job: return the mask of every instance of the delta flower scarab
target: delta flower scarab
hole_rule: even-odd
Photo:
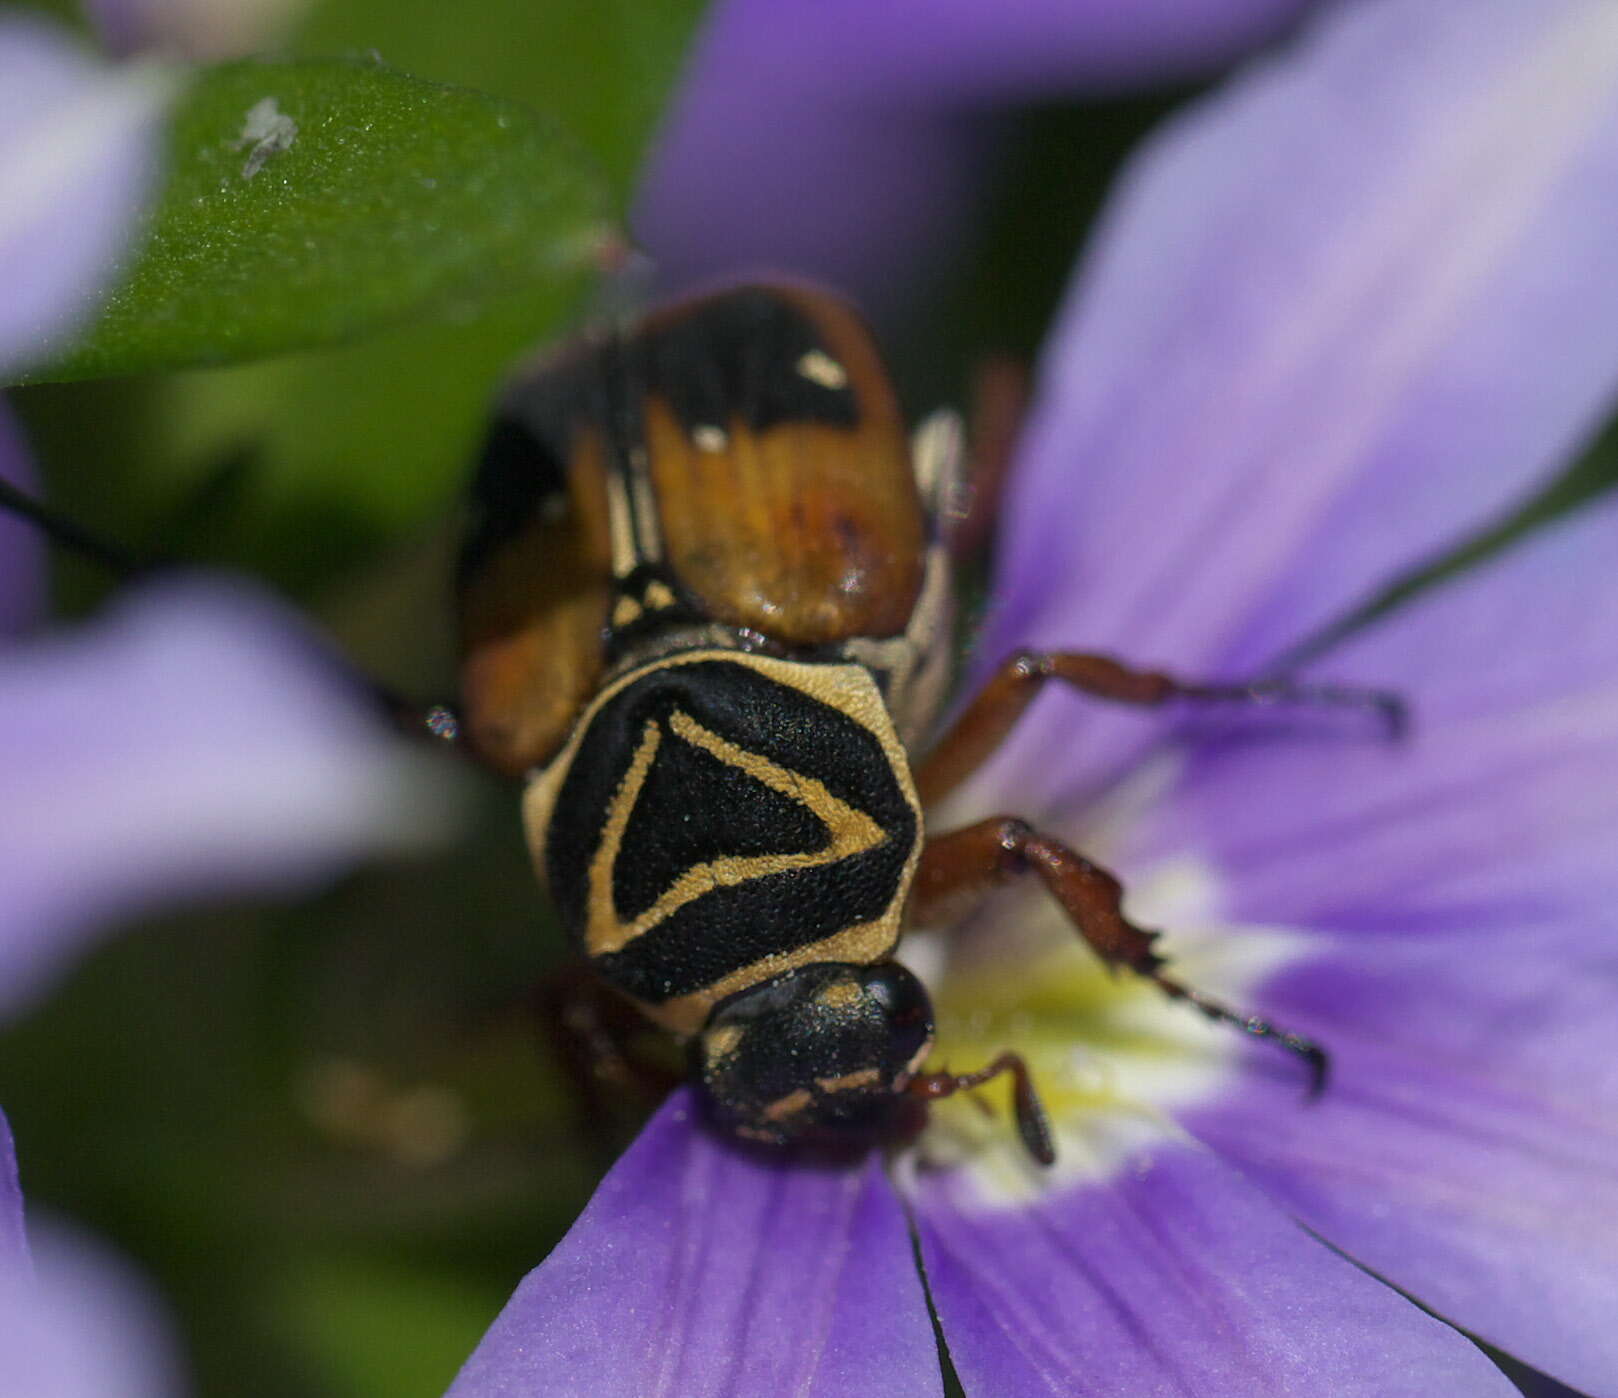
[[[823,292],[762,286],[729,289],[655,312],[629,331],[592,335],[531,371],[508,393],[473,482],[472,525],[458,568],[463,640],[461,733],[471,754],[526,783],[524,813],[536,864],[571,944],[608,991],[684,1041],[712,1123],[746,1142],[863,1145],[915,1133],[929,1103],[1009,1072],[1027,1150],[1048,1165],[1054,1152],[1034,1082],[1013,1050],[964,1075],[921,1071],[934,1043],[928,992],[895,956],[905,924],[936,925],[1020,874],[1039,881],[1098,955],[1222,1021],[1295,1052],[1318,1089],[1327,1065],[1320,1047],[1183,984],[1122,912],[1114,876],[1012,815],[924,837],[921,801],[936,803],[992,754],[1046,681],[1118,703],[1260,700],[1389,708],[1389,698],[1355,691],[1197,687],[1078,652],[1011,656],[936,742],[929,745],[950,661],[952,539],[964,490],[961,429],[947,414],[921,425],[911,448],[874,344],[849,308]],[[559,1011],[620,1074],[635,1066],[611,1041],[612,1008],[573,1000]]]

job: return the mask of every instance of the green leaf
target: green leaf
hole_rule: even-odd
[[[414,79],[366,60],[229,64],[203,72],[177,110],[171,133],[169,174],[143,249],[96,324],[54,364],[28,381],[64,380],[240,361],[300,348],[331,344],[427,316],[464,323],[522,290],[574,279],[586,269],[607,221],[607,186],[590,158],[546,120],[503,99]]]

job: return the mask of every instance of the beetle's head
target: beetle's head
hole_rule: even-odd
[[[692,1046],[693,1066],[717,1125],[745,1139],[775,1143],[873,1141],[896,1130],[909,1103],[902,1093],[931,1048],[934,1027],[930,1001],[920,981],[903,966],[890,962],[873,965],[819,964],[799,968],[735,995],[717,1006]]]

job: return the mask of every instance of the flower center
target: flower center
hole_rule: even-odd
[[[1024,1055],[1049,1114],[1058,1144],[1059,1162],[1047,1173],[1021,1157],[1000,1085],[938,1104],[917,1149],[921,1170],[970,1162],[987,1200],[1022,1201],[1033,1188],[1110,1178],[1140,1133],[1118,1130],[1121,1118],[1150,1124],[1159,1135],[1174,1111],[1212,1099],[1232,1081],[1251,1045],[1230,1027],[1212,1024],[1191,1007],[1168,1001],[1155,986],[1127,972],[1112,973],[1082,944],[1058,907],[1037,889],[1021,889],[996,901],[956,937],[943,972],[931,981],[939,1031],[933,1065],[971,1070],[1008,1048]],[[1193,855],[1159,863],[1130,882],[1126,909],[1140,925],[1167,929],[1159,945],[1180,979],[1236,1005],[1251,1006],[1264,981],[1302,954],[1306,943],[1294,933],[1232,924],[1222,913],[1222,890],[1214,867]]]

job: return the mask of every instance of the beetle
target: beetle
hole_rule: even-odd
[[[1054,1160],[1052,1136],[1025,1062],[1011,1050],[975,1072],[925,1071],[935,1030],[926,988],[895,956],[904,927],[941,923],[999,884],[1031,873],[1060,904],[1075,930],[1109,965],[1148,978],[1168,995],[1301,1057],[1318,1092],[1327,1055],[1310,1040],[1209,998],[1170,975],[1150,933],[1125,919],[1116,877],[1013,815],[929,836],[922,811],[955,789],[989,756],[1048,681],[1114,702],[1159,706],[1175,699],[1318,700],[1374,705],[1397,719],[1397,700],[1368,691],[1190,684],[1093,654],[1015,654],[938,736],[953,651],[953,553],[967,471],[959,418],[936,413],[908,437],[895,390],[868,328],[837,296],[796,285],[735,286],[655,310],[634,326],[572,341],[520,374],[501,400],[474,475],[456,585],[461,644],[459,739],[483,763],[526,784],[522,809],[535,870],[551,894],[570,944],[603,985],[681,1041],[710,1118],[732,1136],[767,1144],[878,1142],[917,1130],[928,1102],[1009,1073],[1020,1137],[1036,1160]]]
[[[1117,877],[1013,814],[928,836],[922,815],[983,765],[1048,681],[1118,704],[1160,706],[1175,700],[1318,703],[1374,710],[1397,738],[1406,718],[1396,694],[1342,686],[1190,683],[1093,653],[1015,653],[937,734],[952,665],[956,545],[980,530],[996,462],[967,467],[959,417],[937,412],[908,437],[894,387],[869,330],[851,306],[829,292],[796,285],[736,286],[656,310],[627,330],[592,331],[543,357],[515,379],[499,404],[473,476],[455,586],[460,636],[459,707],[420,707],[365,681],[394,719],[524,783],[523,814],[533,863],[592,982],[680,1041],[713,1123],[745,1142],[856,1146],[914,1135],[930,1102],[1010,1074],[1019,1136],[1036,1161],[1055,1160],[1050,1128],[1025,1061],[1010,1049],[973,1072],[926,1071],[935,1025],[925,986],[895,956],[904,927],[948,925],[998,885],[1033,874],[1108,967],[1138,975],[1214,1020],[1286,1049],[1307,1064],[1311,1096],[1323,1090],[1329,1061],[1321,1045],[1179,982],[1154,947],[1158,935],[1127,920]],[[1,482],[0,503],[125,578],[152,568]],[[599,1059],[619,1058],[622,1023],[584,1000],[563,1018]]]

